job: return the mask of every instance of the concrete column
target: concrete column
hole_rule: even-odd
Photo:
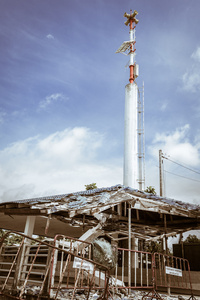
[[[20,261],[18,277],[18,283],[20,279],[25,279],[25,271],[27,270],[27,266],[26,265],[28,262],[28,256],[30,251],[30,247],[29,247],[31,243],[31,240],[27,238],[25,238]],[[25,235],[32,237],[34,230],[35,221],[36,217],[34,216],[27,216],[24,232]]]
[[[25,225],[24,234],[29,236],[32,237],[34,229],[35,221],[36,217],[34,216],[27,216],[26,224]]]
[[[137,84],[134,82],[126,85],[125,90],[125,117],[124,140],[124,173],[123,184],[130,187],[134,188],[138,188],[138,134],[137,130],[138,130],[137,126],[138,120],[137,114],[138,96],[138,89]]]

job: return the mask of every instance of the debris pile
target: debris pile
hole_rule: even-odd
[[[63,288],[58,291],[57,297],[56,295],[56,291],[53,296],[52,294],[52,299],[57,298],[55,299],[62,300],[70,299],[77,300],[102,300],[103,298],[104,292],[105,291],[101,290],[96,291],[92,290],[90,292],[86,289],[77,289],[74,293],[74,289],[67,289]],[[108,300],[156,300],[156,298],[152,298],[151,294],[148,297],[148,291],[140,290],[131,290],[129,294],[128,289],[125,289],[127,288],[121,289],[113,288],[113,290],[110,286],[108,298],[105,299]],[[169,295],[161,293],[159,293],[159,296],[164,300],[189,300],[187,299],[191,297],[188,295]],[[41,286],[27,285],[25,291],[26,296],[31,295],[38,296],[40,291]],[[200,300],[200,297],[195,296],[193,299],[198,300]],[[21,286],[18,291],[20,292],[21,288]]]
[[[117,257],[116,254],[111,245],[109,242],[102,238],[98,238],[100,239],[96,239],[93,243],[93,260],[98,263],[103,265],[110,269],[111,269],[115,266],[117,261]]]
[[[88,291],[86,290],[79,290],[74,293],[76,294],[73,294],[73,290],[61,289],[63,290],[60,290],[57,296],[57,299],[62,300],[70,299],[77,300],[83,300],[81,299],[87,300],[85,299],[92,300],[101,300],[103,299],[103,295],[102,291],[91,291],[88,298]],[[136,290],[132,290],[129,295],[127,290],[125,295],[122,291],[116,290],[113,292],[110,290],[107,300],[153,300],[157,298],[151,298],[151,296],[147,296],[147,291]],[[163,293],[158,295],[164,300],[187,300],[191,296],[187,295],[171,295],[163,294]],[[193,299],[200,300],[200,297],[196,297]]]

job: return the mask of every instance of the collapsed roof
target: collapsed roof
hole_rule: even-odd
[[[80,237],[85,232],[89,229],[99,225],[104,234],[113,239],[117,232],[118,237],[128,236],[128,209],[131,208],[131,232],[133,236],[145,239],[156,239],[162,237],[162,235],[174,235],[181,232],[200,228],[200,206],[151,194],[121,185],[118,185],[110,187],[59,195],[7,202],[0,203],[0,228],[23,231],[25,222],[27,216],[36,216],[36,221],[34,230],[34,234],[44,235],[48,224],[48,235],[53,236],[56,234],[63,234],[76,237]]]

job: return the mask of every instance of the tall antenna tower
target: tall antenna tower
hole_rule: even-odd
[[[125,88],[125,116],[124,139],[124,161],[123,184],[128,187],[143,189],[144,181],[144,173],[143,169],[144,155],[144,139],[142,136],[144,130],[143,122],[143,118],[144,98],[141,100],[139,96],[139,90],[136,81],[135,81],[139,74],[139,67],[136,63],[135,58],[136,54],[136,50],[135,46],[136,42],[135,35],[135,28],[139,21],[135,18],[139,12],[135,11],[132,14],[132,9],[128,15],[126,12],[123,16],[127,18],[125,25],[130,27],[129,36],[129,41],[125,41],[119,48],[115,53],[121,53],[129,55],[129,67],[130,71],[129,82]],[[144,94],[144,85],[143,87],[143,96]]]

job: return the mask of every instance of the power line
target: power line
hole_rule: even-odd
[[[168,158],[164,156],[162,156],[163,158],[172,162],[182,167],[191,171],[200,175],[200,172],[190,168],[183,165]]]
[[[168,173],[182,178],[194,181],[199,182],[200,182],[200,180],[193,179],[191,178],[176,174],[172,172],[164,170],[165,173]]]

